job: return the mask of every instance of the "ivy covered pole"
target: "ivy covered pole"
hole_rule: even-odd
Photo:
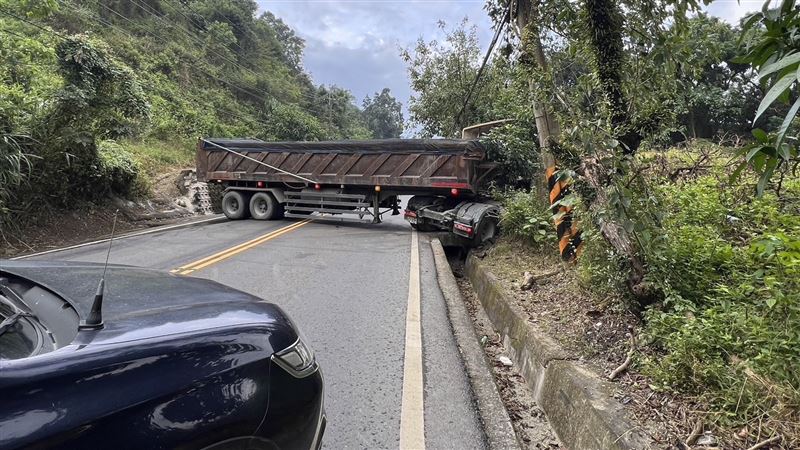
[[[622,36],[623,18],[615,2],[608,0],[585,0],[585,7],[587,32],[593,59],[594,68],[609,109],[609,114],[612,127],[616,130],[617,138],[622,146],[624,154],[635,154],[643,137],[630,125],[629,103],[622,89],[623,67],[625,55]]]
[[[623,19],[617,3],[612,0],[585,0],[584,4],[585,24],[588,41],[592,57],[593,70],[598,78],[608,109],[608,114],[614,134],[621,148],[621,155],[612,155],[612,160],[629,157],[637,151],[642,139],[641,130],[632,123],[629,111],[629,103],[622,88],[624,53],[622,29]],[[632,235],[619,221],[611,219],[603,219],[601,212],[614,209],[609,193],[615,188],[615,172],[622,169],[622,165],[615,162],[615,168],[611,171],[604,167],[597,155],[585,155],[582,159],[579,173],[594,193],[594,198],[589,207],[599,218],[598,223],[602,236],[627,263],[630,272],[626,282],[631,293],[641,305],[651,303],[656,293],[652,286],[645,282],[647,267],[640,248]]]

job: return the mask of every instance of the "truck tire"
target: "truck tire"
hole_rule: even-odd
[[[257,192],[251,197],[249,204],[249,209],[251,217],[257,220],[273,220],[282,217],[282,205],[279,204],[272,194],[265,192]]]
[[[249,203],[249,195],[238,191],[229,191],[224,194],[221,202],[223,214],[230,220],[238,220],[246,218],[249,213],[248,205]]]
[[[420,208],[426,206],[432,205],[436,202],[436,197],[428,196],[421,196],[417,195],[410,198],[406,205],[406,209],[416,212]],[[431,224],[422,223],[420,224],[410,224],[413,229],[422,232],[429,232],[436,231],[438,228]]]
[[[497,235],[498,229],[498,220],[493,217],[483,217],[478,224],[476,232],[474,236],[474,242],[478,245],[494,240]]]

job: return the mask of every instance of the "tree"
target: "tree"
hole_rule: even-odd
[[[752,131],[757,142],[741,151],[744,158],[733,176],[738,177],[744,168],[750,166],[760,175],[755,192],[760,196],[775,173],[779,173],[781,181],[787,174],[795,174],[800,161],[797,138],[789,134],[790,130],[796,130],[794,123],[800,107],[800,76],[797,71],[800,66],[800,49],[796,37],[800,30],[800,9],[793,0],[783,0],[777,8],[770,8],[771,2],[765,2],[761,12],[753,14],[744,21],[744,39],[746,43],[745,53],[737,61],[750,64],[758,73],[758,77],[766,93],[757,110],[753,120],[755,124],[762,116],[769,115],[770,109],[774,104],[791,104],[780,125],[770,133],[758,128]],[[776,191],[780,192],[780,183]]]
[[[354,103],[355,99],[351,92],[337,86],[321,86],[316,90],[311,107],[321,122],[326,126],[329,139],[364,139],[369,138],[371,134],[366,125],[363,114]]]
[[[390,89],[384,88],[380,93],[376,93],[371,97],[366,97],[363,102],[363,112],[367,126],[372,132],[372,137],[376,139],[399,138],[402,133],[404,128],[403,123],[402,104],[395,99],[391,94]]]
[[[751,120],[755,113],[762,94],[748,65],[732,62],[739,52],[739,40],[740,30],[717,18],[701,13],[687,21],[685,30],[675,30],[676,33],[684,33],[687,41],[692,43],[693,49],[679,65],[677,78],[680,96],[677,103],[679,107],[678,120],[682,133],[691,138],[713,138],[719,135],[729,133],[739,135],[749,134]]]
[[[278,42],[281,44],[283,57],[292,69],[298,72],[303,72],[302,60],[305,43],[303,39],[296,35],[296,33],[279,18],[267,10],[258,20],[265,22],[268,27],[274,32]]]
[[[405,50],[401,54],[408,66],[408,71],[416,94],[412,97],[410,106],[411,122],[420,127],[422,136],[459,137],[462,128],[469,125],[501,119],[511,119],[516,121],[493,129],[482,140],[487,149],[488,158],[500,166],[492,173],[490,181],[501,187],[508,186],[529,187],[535,170],[540,164],[534,143],[537,139],[536,128],[531,123],[535,114],[529,103],[528,80],[523,76],[524,69],[508,60],[508,54],[499,54],[489,60],[472,96],[472,100],[460,116],[468,92],[474,81],[483,58],[482,52],[474,28],[465,21],[455,28],[449,30],[444,22],[439,25],[446,35],[446,43],[430,42],[419,39],[414,50]]]
[[[314,141],[327,139],[329,137],[324,127],[316,118],[294,105],[285,105],[273,100],[268,106],[268,110],[264,113],[263,120],[267,123],[263,130],[259,135],[259,138],[270,141]]]
[[[267,139],[317,140],[322,139],[369,138],[372,134],[350,92],[343,88],[316,86],[302,67],[303,40],[277,16],[260,10],[254,0],[138,0],[133,2],[120,0],[0,0],[0,215],[0,225],[35,219],[42,205],[67,207],[78,201],[97,201],[112,190],[124,196],[136,176],[152,174],[135,170],[137,161],[148,165],[148,172],[161,169],[161,164],[189,161],[196,136],[257,136]],[[138,150],[167,147],[176,153],[167,157]]]
[[[690,45],[683,32],[687,9],[698,6],[692,0],[672,2],[589,0],[570,2],[518,0],[514,2],[492,1],[488,7],[497,27],[510,20],[516,33],[507,39],[517,50],[519,65],[529,68],[527,75],[542,159],[550,185],[546,191],[554,209],[554,219],[560,230],[567,230],[561,237],[561,251],[580,244],[580,236],[573,223],[572,206],[580,204],[585,218],[595,223],[600,233],[626,264],[629,291],[642,304],[650,302],[656,294],[646,282],[647,264],[645,254],[648,243],[641,237],[640,228],[650,224],[634,216],[630,208],[630,184],[628,178],[635,164],[634,157],[644,138],[674,126],[677,50],[688,51]],[[569,55],[569,62],[583,62],[582,70],[573,77],[561,78],[563,66],[553,66],[551,59],[561,53]],[[510,19],[504,11],[511,6]],[[665,38],[671,29],[672,39]]]
[[[495,119],[492,109],[492,103],[501,84],[493,82],[493,75],[491,67],[486,70],[477,87],[472,101],[456,124],[456,119],[478,70],[482,57],[475,26],[470,26],[465,19],[455,28],[449,30],[444,22],[439,22],[439,27],[445,34],[444,42],[432,41],[427,43],[420,37],[414,49],[406,49],[400,53],[408,67],[408,72],[412,88],[416,93],[411,96],[409,108],[411,123],[419,126],[421,135],[425,137],[439,136],[446,137],[458,137],[462,127]]]

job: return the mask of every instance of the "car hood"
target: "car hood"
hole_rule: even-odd
[[[149,337],[229,327],[245,324],[260,324],[271,330],[284,330],[277,349],[289,344],[297,337],[292,322],[279,307],[262,299],[209,280],[174,275],[159,271],[120,265],[108,265],[102,313],[105,326],[93,341],[107,343],[144,339]],[[29,280],[50,290],[70,303],[84,320],[88,316],[104,265],[90,263],[23,261],[2,261],[0,267],[3,271]]]

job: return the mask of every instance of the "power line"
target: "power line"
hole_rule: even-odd
[[[153,16],[168,27],[171,27],[179,30],[190,39],[201,46],[205,46],[205,43],[197,36],[182,27],[177,27],[167,21],[164,16],[159,15],[158,12],[148,5],[138,0],[129,0],[138,8]],[[251,69],[211,49],[209,49],[212,53],[239,68],[248,71],[257,77],[259,75]]]
[[[473,93],[482,75],[486,65],[493,51],[494,47],[501,32],[507,22],[508,22],[513,0],[509,0],[504,13],[503,18],[498,26],[480,67],[466,97],[463,105],[456,117],[455,124],[458,127],[462,115],[469,105]]]
[[[90,20],[96,21],[117,31],[135,40],[137,38],[128,31],[77,5],[75,5],[63,0],[57,0],[63,5],[79,13],[88,15]],[[270,100],[234,83],[230,82],[211,73],[202,67],[187,61],[183,62],[193,68],[204,73],[207,76],[231,88],[260,99],[266,103]],[[0,7],[0,12],[7,16],[28,24],[60,38],[65,41],[70,38],[49,28],[42,25],[18,16]],[[136,26],[147,34],[157,39],[162,39],[149,30],[128,18],[113,8],[98,2],[99,5],[126,21]],[[264,126],[268,126],[268,124],[255,118],[238,115],[232,112],[220,109],[216,109],[216,111],[225,115]],[[308,99],[314,101],[319,100],[324,97],[329,97],[332,95],[330,91],[323,96],[316,95],[317,93],[312,94],[299,92],[299,95],[304,96]],[[26,37],[7,30],[0,30],[21,37]],[[153,14],[138,5],[136,6],[149,14]],[[156,17],[162,20],[161,16],[156,15]]]
[[[169,28],[177,28],[202,48],[206,44],[199,38],[181,27],[176,27],[167,21],[148,5],[142,3],[137,0],[130,0],[137,8],[154,17],[160,22],[165,24]],[[239,68],[247,71],[255,76],[259,75],[252,70],[246,67],[212,49],[209,49],[210,52],[228,62]],[[133,24],[131,20],[118,13],[116,14],[119,15]],[[108,9],[112,9],[104,4],[103,5],[101,5]],[[263,92],[264,94],[269,95],[268,93]],[[204,47],[203,50],[207,50]]]
[[[116,10],[100,2],[96,3],[109,11],[109,12],[136,26],[149,35],[157,39],[162,39],[162,37],[156,35],[142,25],[125,16]],[[233,84],[218,78],[201,68],[190,63],[186,63],[193,67],[205,73],[209,76],[218,80],[242,92],[260,99],[263,101],[267,101],[265,98],[238,85]],[[98,16],[93,16],[96,20],[100,21],[106,25],[133,38],[133,36],[127,31],[104,20]],[[76,8],[67,2],[58,0],[63,4],[74,9]],[[141,10],[142,8],[137,5]]]
[[[180,10],[176,8],[171,5],[172,1],[171,0],[167,0],[165,4],[168,4],[172,10],[177,12],[185,18],[189,20],[198,25],[202,25],[202,27],[198,26],[198,28],[206,27],[207,25],[205,23],[201,24],[198,22],[190,18]],[[189,9],[193,13],[203,19],[203,22],[205,22],[205,17],[199,13],[192,7],[190,3],[186,2],[186,3],[178,1],[178,4]],[[232,21],[226,19],[223,14],[223,20],[231,25],[235,29],[239,31],[243,34],[246,34],[244,30],[235,25]],[[242,52],[246,51],[239,45],[238,40],[234,43]]]
[[[3,32],[17,37],[23,39],[30,39],[30,37],[19,34],[10,30],[2,29],[0,29],[0,32]]]
[[[41,25],[18,16],[8,11],[3,8],[0,8],[0,12],[7,16],[28,24],[46,32],[50,33],[62,39],[67,39],[66,37],[59,33],[42,25]]]
[[[269,101],[268,99],[234,83],[225,80],[214,75],[203,68],[190,62],[184,62],[189,66],[198,70],[204,73],[208,76],[234,89],[264,101],[265,103]],[[147,29],[133,21],[109,6],[100,3],[100,5],[119,17],[143,30],[147,34],[157,39],[162,39],[162,37],[156,35]],[[134,38],[129,32],[114,25],[111,25],[114,29]],[[72,8],[72,5],[63,1],[60,2]],[[107,21],[106,25],[110,25]]]
[[[178,12],[178,13],[200,29],[206,28],[206,24],[194,19],[194,18],[188,16],[179,9],[174,7],[170,5],[173,10]],[[188,8],[194,13],[202,18],[205,23],[205,18],[200,14],[195,11],[189,4],[185,4],[179,0],[178,0],[178,4],[179,4]],[[172,3],[168,0],[167,3]]]
[[[159,15],[157,11],[139,0],[131,0],[137,8],[148,14],[155,16],[159,21],[163,23],[169,28],[176,28],[174,24],[170,23],[166,17]],[[213,50],[209,50],[215,55],[243,70],[248,72],[257,78],[260,76],[257,72]],[[176,27],[181,31],[202,48],[205,44],[200,37],[180,27]],[[305,92],[298,92],[298,95],[308,100],[314,100],[316,98]],[[257,92],[259,92],[269,97],[273,97],[271,93],[253,88]],[[116,14],[129,22],[133,23],[130,19],[116,12]],[[240,30],[234,23],[226,20],[233,27]],[[107,9],[112,9],[105,5],[101,5]],[[243,50],[236,42],[233,43]],[[192,9],[195,14],[201,15]],[[170,9],[175,10],[170,4]],[[192,8],[188,4],[185,6]]]
[[[28,24],[53,35],[63,40],[68,40],[69,38],[53,30],[31,21],[24,19],[13,14],[0,7],[0,12],[7,16]],[[252,117],[245,117],[227,110],[216,108],[216,112],[245,121],[252,122],[267,128],[268,124]],[[134,37],[129,32],[106,21],[99,17],[95,16],[94,19],[132,38]],[[198,67],[194,66],[189,63],[189,65],[200,70],[205,72],[209,76],[223,83],[230,84],[224,80],[220,79]],[[0,32],[4,32],[22,38],[30,38],[5,29],[0,29]],[[86,12],[78,9],[75,5],[68,4],[59,0],[63,4],[78,12]],[[38,65],[45,66],[42,64],[33,64],[23,63],[18,65]],[[232,87],[236,87],[234,84]]]

